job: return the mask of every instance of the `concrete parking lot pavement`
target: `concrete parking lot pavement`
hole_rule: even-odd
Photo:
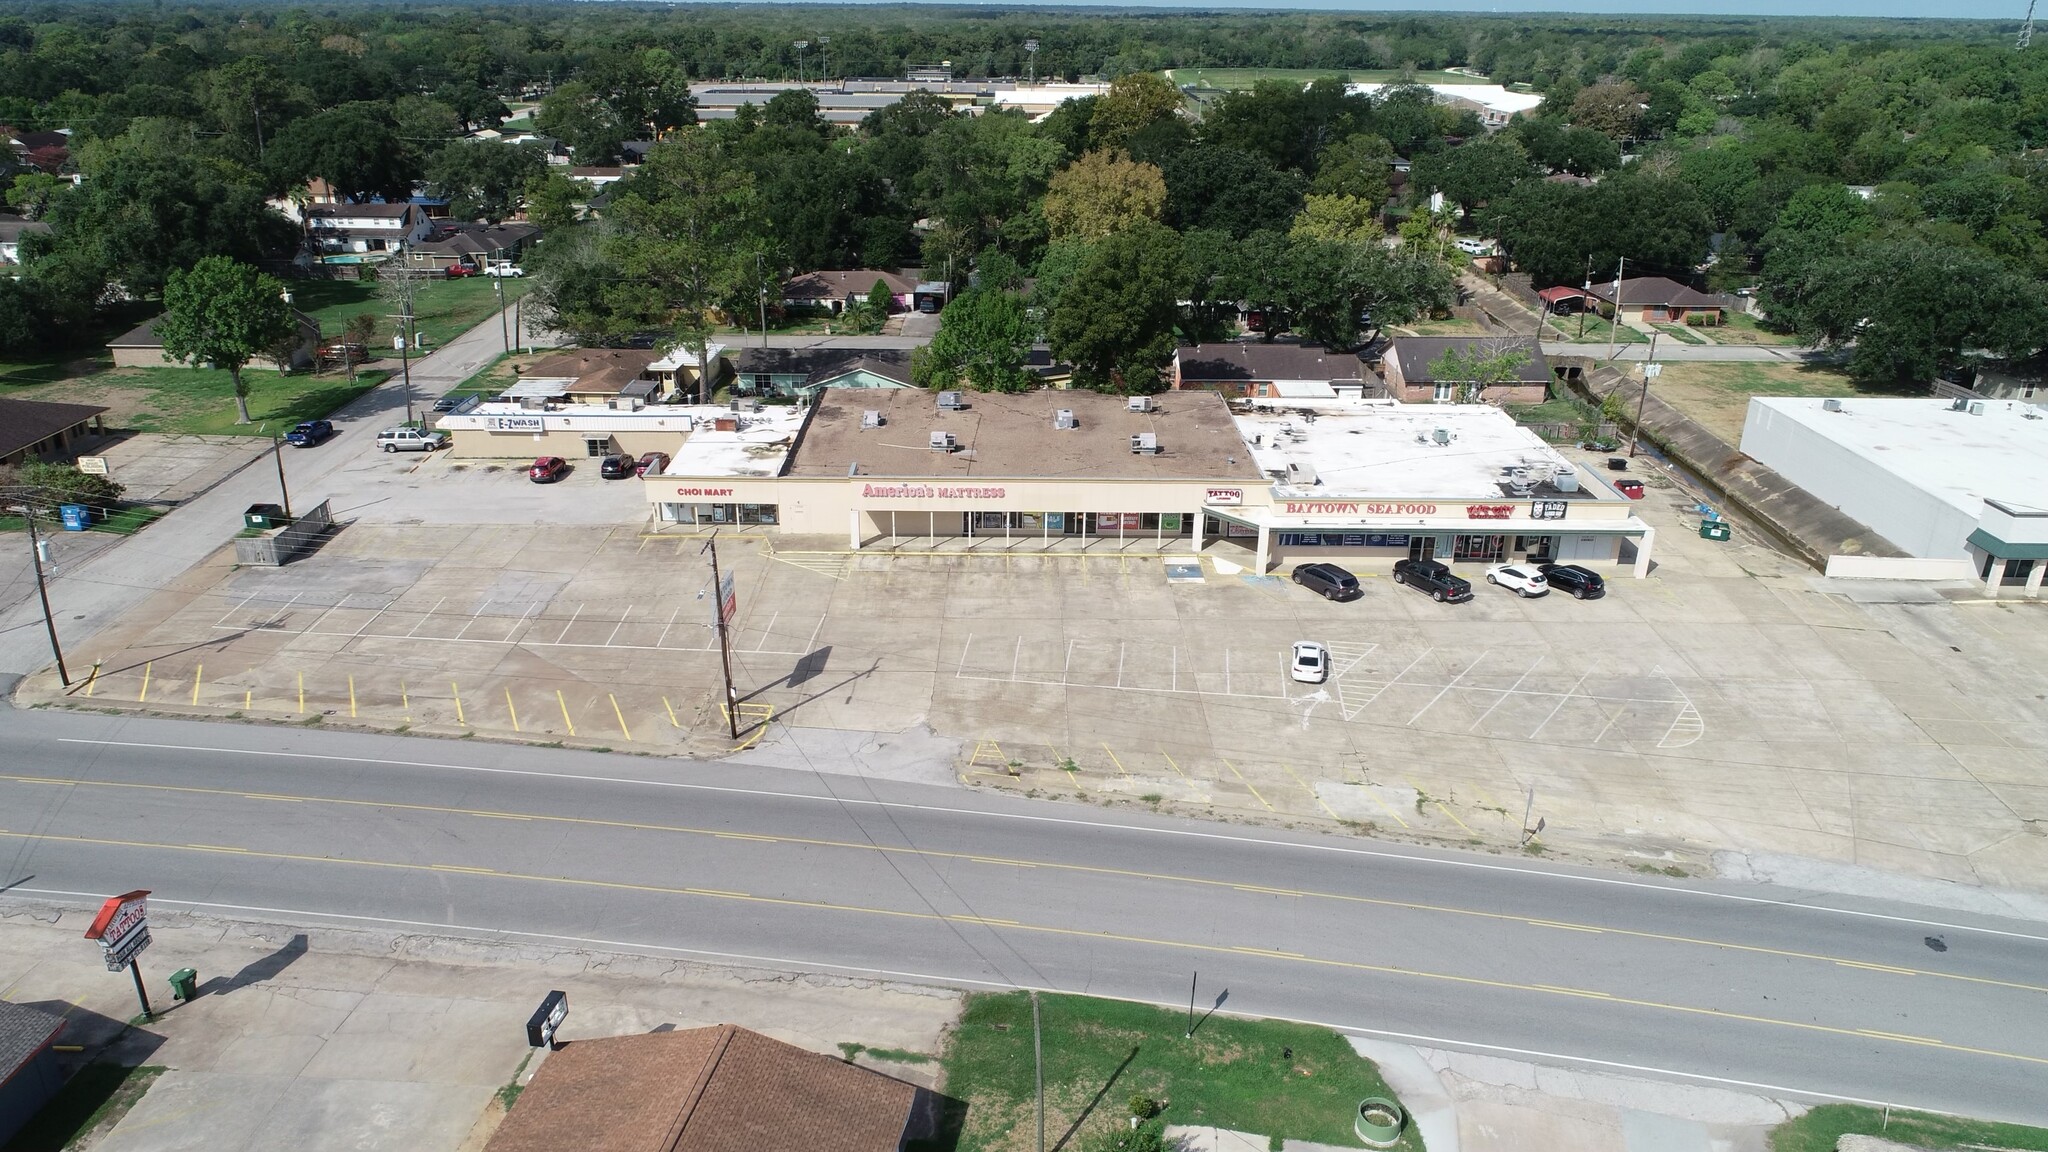
[[[205,491],[271,451],[271,442],[259,437],[135,433],[95,452],[108,460],[110,477],[122,485],[126,499],[137,501],[183,502]]]
[[[109,1029],[64,1038],[90,1047],[75,1060],[147,1051],[147,1062],[169,1068],[117,1127],[93,1145],[95,1152],[171,1152],[282,1148],[317,1152],[448,1152],[479,1149],[502,1112],[493,1095],[530,1065],[523,1024],[549,989],[567,991],[572,1009],[560,1035],[567,1040],[734,1022],[833,1056],[841,1043],[930,1054],[957,1013],[959,996],[948,990],[714,967],[544,945],[488,944],[389,931],[231,921],[153,907],[153,945],[141,958],[161,1018],[123,1036]],[[0,993],[10,1000],[69,1006],[72,1017],[117,1021],[136,1015],[134,992],[124,973],[106,973],[94,947],[78,938],[92,914],[82,906],[27,904],[11,897],[0,914]],[[164,977],[184,965],[198,969],[201,994],[188,1004],[172,1002]],[[886,1072],[915,1079],[928,1074],[923,1066],[883,1065]]]
[[[878,769],[917,777],[947,740],[964,783],[1285,823],[1344,824],[1393,836],[1522,848],[1525,824],[1543,826],[1534,846],[1656,869],[1708,870],[1717,850],[1786,855],[1956,882],[2039,891],[2048,884],[2048,706],[2014,672],[2048,658],[2048,617],[2034,604],[1953,602],[1924,587],[1831,584],[1782,557],[1742,526],[1727,544],[1699,538],[1693,496],[1659,473],[1641,512],[1660,529],[1652,579],[1614,579],[1605,600],[1521,599],[1482,584],[1473,603],[1440,606],[1369,571],[1362,601],[1330,605],[1277,577],[1245,573],[1214,548],[1198,583],[1169,581],[1159,556],[844,552],[825,540],[729,536],[720,554],[739,591],[732,645],[742,736],[728,736],[703,538],[627,527],[410,525],[404,508],[465,506],[498,493],[549,520],[609,490],[449,472],[420,482],[382,523],[372,504],[317,555],[277,570],[235,570],[221,557],[93,643],[97,679],[66,697],[44,676],[23,689],[27,700],[699,754],[773,755],[831,770],[855,769],[861,734],[931,733]],[[1335,673],[1326,685],[1295,685],[1283,667],[1288,645],[1306,637],[1329,645]],[[447,463],[394,464],[415,478]]]

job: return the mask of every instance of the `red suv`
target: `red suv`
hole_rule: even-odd
[[[550,456],[537,458],[528,470],[529,479],[536,483],[551,483],[560,479],[568,472],[568,467],[562,458]]]
[[[649,452],[641,456],[636,467],[636,475],[643,477],[651,474],[658,476],[665,470],[671,458],[665,453],[659,452]]]
[[[475,276],[480,274],[478,270],[463,264],[458,263],[447,266],[445,273],[448,278],[459,278]]]

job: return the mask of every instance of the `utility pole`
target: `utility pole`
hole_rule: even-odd
[[[803,84],[805,75],[803,56],[811,41],[806,40],[798,40],[793,43],[798,56],[799,70],[799,83]]]
[[[1655,362],[1655,350],[1658,333],[1653,331],[1651,338],[1648,357],[1643,366],[1643,381],[1629,455],[1634,459],[1642,436],[1642,417],[1651,381],[1660,373],[1662,367]]]
[[[829,36],[820,35],[817,39],[821,54],[821,67],[819,77],[821,82],[827,81],[829,77],[829,59],[828,50],[830,42]]]
[[[282,439],[280,434],[272,431],[273,443],[273,455],[280,485],[280,489],[285,516],[288,521],[292,518],[291,508],[285,474],[282,464],[281,449]]]
[[[767,294],[765,279],[764,257],[757,252],[757,281],[761,337],[760,346],[766,348],[766,334],[765,306]],[[707,366],[700,366],[700,373],[708,370]]]
[[[505,313],[507,306],[504,296],[504,285],[505,277],[503,273],[506,264],[501,264],[499,269],[500,274],[495,277],[497,289],[498,302],[500,306],[501,336],[503,340],[505,353],[509,354],[511,350],[511,345],[507,320]]]
[[[1191,1040],[1195,1027],[1195,1012],[1194,1008],[1199,975],[1198,970],[1192,974],[1189,1007],[1188,1026],[1185,1037]]]
[[[1580,318],[1577,339],[1582,342],[1585,330],[1586,312],[1591,300],[1590,294],[1592,259],[1590,254],[1587,259],[1585,276],[1582,288],[1582,295],[1579,312]]]
[[[1038,994],[1036,990],[1030,992],[1033,1013],[1034,1033],[1035,1085],[1037,1121],[1037,1152],[1045,1152],[1045,1119],[1043,1073],[1042,1040]]]
[[[391,314],[387,317],[400,321],[401,333],[397,339],[401,353],[402,374],[406,413],[406,424],[410,425],[414,419],[409,369],[409,358],[415,336],[411,306],[409,301],[402,306],[401,314]],[[411,275],[408,271],[401,275]]]
[[[725,709],[729,724],[729,733],[734,739],[738,738],[736,707],[738,702],[732,679],[726,602],[716,549],[715,529],[702,551],[709,554],[713,581],[714,612],[719,643],[725,691]]]
[[[38,592],[50,643],[63,686],[69,688],[71,684],[54,623],[54,618],[48,597],[43,568],[42,540],[37,533],[35,504],[31,498],[24,500],[24,512],[27,525]]]
[[[1615,283],[1615,310],[1611,325],[1608,358],[1611,362],[1615,357],[1619,334],[1623,321],[1622,284],[1626,261],[1623,256],[1619,261]]]
[[[1027,54],[1028,66],[1028,85],[1035,85],[1035,57],[1039,47],[1039,40],[1032,38],[1024,41],[1023,46]]]

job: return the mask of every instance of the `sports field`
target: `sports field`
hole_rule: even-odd
[[[1247,89],[1263,78],[1305,83],[1324,77],[1348,76],[1354,83],[1386,83],[1396,81],[1410,74],[1397,70],[1374,70],[1259,68],[1180,68],[1168,70],[1165,74],[1169,80],[1178,85],[1192,84],[1202,87],[1221,89]],[[1411,75],[1419,83],[1436,84],[1489,84],[1486,78],[1451,72],[1420,72]]]

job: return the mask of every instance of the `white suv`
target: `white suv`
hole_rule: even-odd
[[[395,427],[379,433],[376,440],[385,452],[410,451],[432,451],[448,444],[448,435],[444,432],[407,427]]]

